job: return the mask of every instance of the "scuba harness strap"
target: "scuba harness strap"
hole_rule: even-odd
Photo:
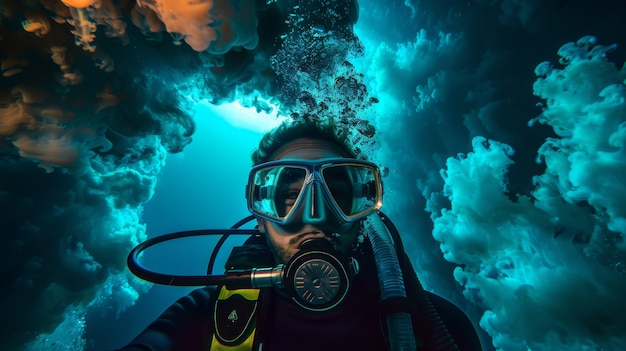
[[[257,317],[259,310],[259,298],[261,294],[261,289],[240,289],[230,290],[223,286],[219,289],[219,294],[214,307],[214,323],[215,331],[211,341],[210,351],[249,351],[253,350],[257,328]]]
[[[258,345],[261,341],[263,327],[258,324],[258,320],[264,320],[263,316],[269,301],[270,289],[266,288],[258,289],[237,289],[229,290],[223,285],[218,288],[219,294],[215,303],[213,319],[215,331],[211,340],[210,351],[250,351],[258,349]],[[241,246],[234,247],[225,265],[227,270],[242,269],[248,269],[251,262],[262,265],[269,266],[273,264],[273,257],[267,248],[264,237],[258,234],[252,236]],[[209,270],[212,268],[210,264]]]

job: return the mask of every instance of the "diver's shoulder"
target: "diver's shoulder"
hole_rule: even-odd
[[[480,338],[473,324],[465,312],[454,303],[440,296],[430,292],[426,291],[425,292],[439,316],[446,326],[448,330],[455,340],[460,351],[473,350],[482,350]]]
[[[176,301],[174,305],[187,310],[193,310],[199,308],[205,308],[209,307],[213,304],[216,299],[218,294],[215,286],[206,286],[206,287],[198,288],[194,290],[183,296]]]

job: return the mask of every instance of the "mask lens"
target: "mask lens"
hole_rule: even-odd
[[[369,214],[381,208],[381,197],[377,170],[373,167],[368,165],[352,164],[339,164],[337,165],[329,165],[322,169],[322,173],[325,183],[338,209],[340,209],[347,218],[357,218]]]
[[[304,180],[307,174],[306,169],[292,166],[272,166],[259,169],[253,175],[253,182],[252,207],[255,212],[280,220],[284,219],[295,205],[300,197]]]
[[[352,183],[349,174],[349,168],[346,166],[329,166],[323,170],[322,174],[327,187],[335,203],[344,214],[348,215],[352,213],[352,206],[354,193]]]

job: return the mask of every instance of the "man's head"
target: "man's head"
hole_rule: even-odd
[[[283,125],[263,137],[257,150],[253,153],[252,158],[255,165],[251,173],[248,186],[249,209],[256,215],[260,231],[265,234],[278,263],[286,263],[299,249],[301,244],[308,239],[323,238],[330,241],[338,251],[347,252],[354,246],[360,227],[359,220],[365,215],[380,208],[382,191],[377,168],[373,165],[355,158],[355,154],[348,145],[345,133],[341,136],[333,125],[307,119],[303,121]]]
[[[262,137],[258,147],[252,154],[253,165],[258,165],[273,160],[280,148],[283,148],[288,143],[301,138],[326,141],[334,147],[341,155],[341,157],[352,158],[357,158],[356,154],[353,150],[348,139],[348,133],[337,128],[333,121],[325,122],[305,116],[301,119],[290,123],[284,123],[275,129],[269,132]]]

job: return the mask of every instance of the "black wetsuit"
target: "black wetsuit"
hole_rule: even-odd
[[[318,351],[343,350],[388,350],[384,310],[407,309],[412,312],[412,319],[418,345],[423,344],[418,350],[436,350],[435,344],[450,343],[447,331],[461,351],[481,350],[480,340],[470,320],[458,307],[446,300],[423,290],[406,255],[401,255],[400,260],[408,296],[412,299],[390,306],[381,306],[378,291],[378,282],[371,248],[366,241],[356,254],[361,267],[359,274],[353,278],[351,289],[342,304],[328,311],[322,312],[308,311],[297,305],[281,290],[269,288],[262,291],[261,308],[257,321],[257,334],[261,336],[262,350],[276,351],[283,350],[314,350]],[[217,294],[213,286],[195,290],[172,305],[154,322],[127,346],[121,350],[169,350],[204,351],[209,350],[210,341],[214,331],[213,322],[214,306]],[[246,263],[264,261],[257,267],[266,265],[272,257],[266,245],[257,242],[258,245],[245,246],[233,252],[227,267],[244,268],[232,260]],[[435,326],[440,319],[447,326],[443,331]]]

